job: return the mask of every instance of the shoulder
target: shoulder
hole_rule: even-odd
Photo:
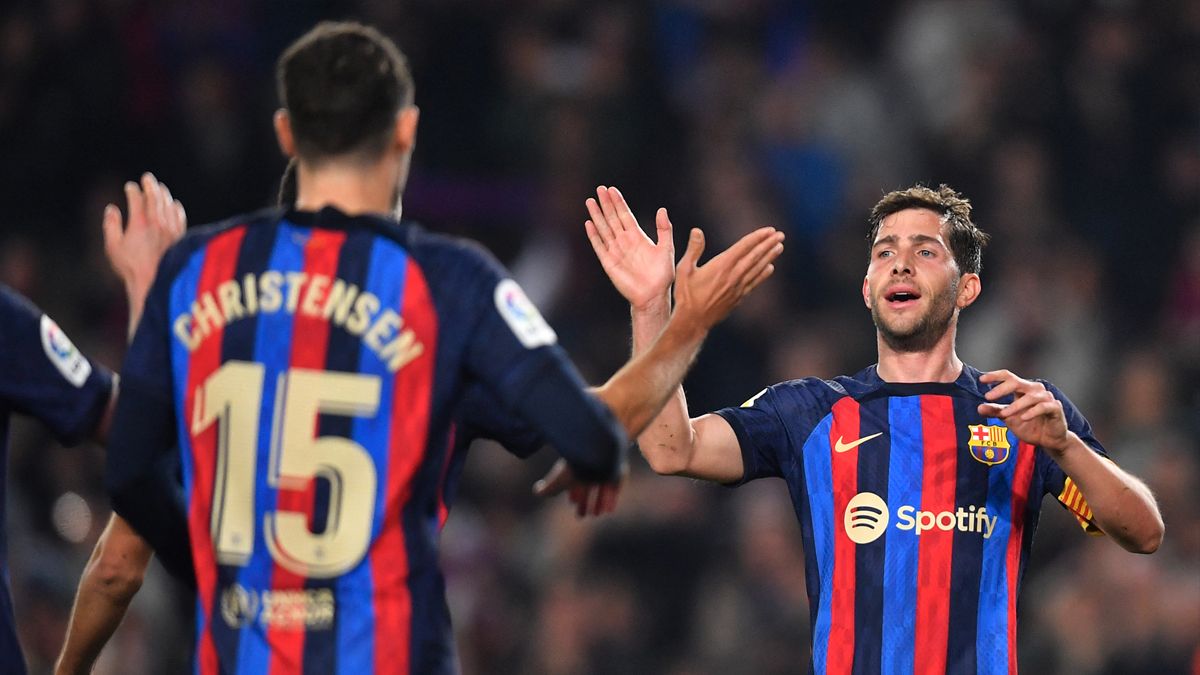
[[[42,314],[41,310],[27,298],[6,285],[0,283],[0,320],[5,320],[11,317],[37,317]]]
[[[234,232],[240,228],[261,227],[278,222],[283,212],[277,207],[238,215],[219,221],[189,228],[182,238],[168,249],[160,263],[159,274],[170,276],[184,266],[216,238]]]
[[[830,406],[839,399],[848,395],[845,379],[840,377],[832,380],[826,380],[814,377],[807,377],[782,382],[772,385],[761,391],[745,403],[742,407],[757,407],[761,401],[763,407],[770,407],[781,413],[791,413]]]
[[[400,238],[399,242],[411,251],[420,261],[441,267],[450,266],[495,275],[503,274],[503,267],[491,252],[478,242],[469,239],[431,232],[414,223],[404,222],[397,228]]]

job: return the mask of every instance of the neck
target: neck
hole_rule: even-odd
[[[930,350],[915,352],[902,352],[894,349],[886,343],[882,336],[877,336],[878,350],[878,362],[877,373],[884,382],[901,383],[938,382],[954,382],[961,373],[963,366],[955,351],[955,327],[952,325]]]
[[[360,164],[331,162],[314,168],[302,161],[297,165],[297,195],[294,207],[300,210],[315,211],[327,207],[334,207],[348,215],[357,215],[369,213],[391,214],[396,206],[395,200],[398,182],[397,168],[384,160],[369,164]]]

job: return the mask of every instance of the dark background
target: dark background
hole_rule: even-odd
[[[1118,462],[1144,478],[1158,494],[1168,529],[1160,552],[1143,558],[1082,534],[1064,511],[1049,503],[1024,583],[1021,664],[1028,673],[1182,673],[1199,666],[1200,600],[1200,1],[936,0],[866,2],[482,0],[205,2],[122,0],[6,1],[0,14],[0,279],[43,305],[87,353],[117,368],[124,348],[124,299],[99,243],[101,208],[145,169],[166,181],[195,225],[270,204],[283,166],[271,129],[274,60],[283,47],[322,17],[366,19],[396,39],[412,61],[422,115],[405,214],[435,229],[479,238],[511,266],[589,380],[600,383],[628,356],[628,311],[604,277],[583,236],[584,200],[598,184],[620,186],[646,226],[657,206],[669,207],[679,235],[701,226],[715,252],[754,227],[772,223],[789,233],[777,274],[711,336],[687,386],[693,414],[739,403],[776,380],[856,371],[874,361],[874,331],[858,296],[866,261],[865,215],[883,192],[915,183],[949,183],[973,199],[976,221],[995,238],[984,259],[984,295],[962,318],[958,353],[971,364],[1054,380],[1075,400]],[[652,475],[637,458],[617,516],[578,523],[564,503],[539,504],[528,491],[551,457],[521,463],[485,444],[476,449],[444,538],[443,558],[464,670],[469,673],[795,673],[807,669],[808,619],[799,531],[781,480],[733,490]],[[62,449],[30,423],[16,428],[8,483],[12,579],[22,634],[34,672],[45,672],[59,646],[76,581],[107,514],[99,448]],[[101,663],[100,673],[175,672],[186,657],[192,605],[156,569]]]

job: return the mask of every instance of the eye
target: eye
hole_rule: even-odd
[[[929,258],[935,257],[935,253],[929,249],[922,249],[918,251],[918,255]]]
[[[886,249],[879,251],[876,255],[877,258],[883,258],[890,257],[893,253],[893,251]]]

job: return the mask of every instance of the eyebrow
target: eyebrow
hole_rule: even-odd
[[[914,243],[933,243],[944,249],[946,248],[940,239],[923,234],[910,235],[909,240]],[[896,244],[899,240],[898,236],[893,234],[881,238],[875,241],[872,245],[872,249],[884,244]]]

